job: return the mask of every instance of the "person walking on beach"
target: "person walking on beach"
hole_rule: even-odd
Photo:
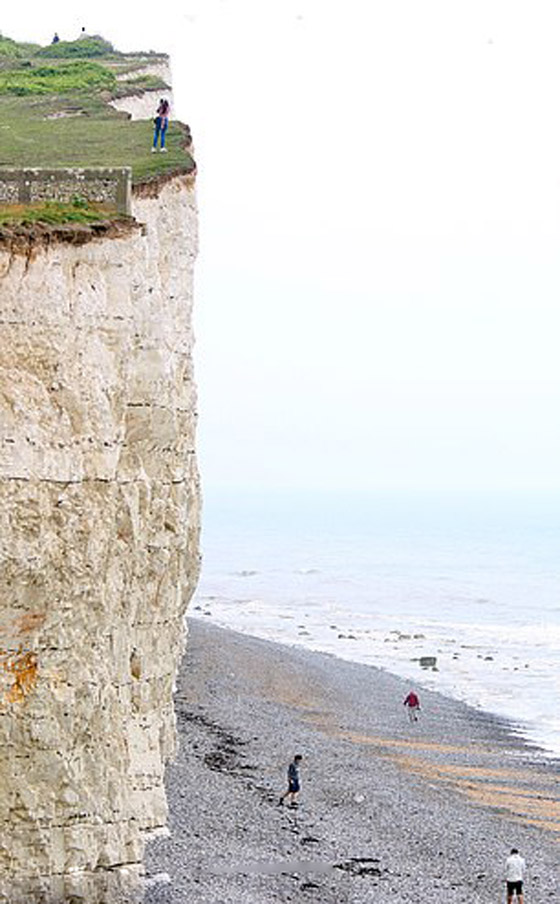
[[[279,806],[282,806],[286,797],[290,796],[290,804],[293,808],[298,806],[296,798],[300,790],[299,766],[302,760],[302,755],[296,754],[293,760],[288,767],[288,790],[279,798]]]
[[[408,715],[410,723],[418,721],[418,716],[420,709],[420,702],[419,698],[415,692],[412,689],[408,694],[403,703],[407,708]]]
[[[521,856],[516,848],[512,848],[511,852],[506,861],[505,872],[507,891],[507,904],[512,904],[515,895],[519,904],[523,904],[523,881],[526,868],[525,860]]]
[[[156,116],[154,120],[154,126],[155,124],[152,153],[157,152],[158,139],[160,136],[160,152],[166,152],[165,139],[169,121],[170,106],[168,101],[164,98],[161,98],[156,112]]]

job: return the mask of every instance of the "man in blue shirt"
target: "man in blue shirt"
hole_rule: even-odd
[[[286,797],[290,797],[290,806],[298,807],[296,797],[300,790],[299,766],[302,760],[302,755],[296,754],[293,760],[289,765],[288,770],[288,790],[279,798],[279,806],[282,806]]]

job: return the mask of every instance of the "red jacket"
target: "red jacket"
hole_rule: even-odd
[[[415,692],[411,691],[407,696],[404,701],[404,705],[407,705],[411,707],[419,707],[420,703],[419,699]]]

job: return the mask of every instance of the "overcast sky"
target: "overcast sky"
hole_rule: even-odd
[[[200,173],[201,253],[197,270],[197,372],[200,389],[200,452],[205,488],[246,485],[327,488],[560,489],[559,341],[560,329],[560,56],[558,46],[560,11],[556,0],[390,0],[192,0],[149,7],[103,0],[91,5],[55,1],[35,9],[12,5],[1,15],[4,35],[47,43],[56,29],[63,39],[76,37],[82,25],[111,39],[119,49],[156,49],[171,52],[177,113],[193,130]]]

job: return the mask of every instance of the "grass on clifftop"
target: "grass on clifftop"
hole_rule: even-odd
[[[37,56],[44,57],[62,59],[60,58],[70,59],[86,59],[94,57],[106,57],[114,55],[118,55],[115,51],[112,44],[97,34],[96,36],[86,36],[73,41],[61,41],[38,49]]]
[[[40,50],[40,46],[35,44],[27,43],[25,44],[16,42],[12,39],[5,37],[0,34],[0,60],[3,58],[10,59],[23,58],[28,57],[36,53]]]
[[[0,206],[0,226],[12,225],[14,224],[28,226],[40,223],[50,225],[58,225],[66,223],[91,224],[107,217],[107,213],[99,206],[92,204],[81,198],[77,198],[71,203],[54,202],[47,202],[41,205],[25,206],[20,205],[7,207]]]
[[[151,154],[153,124],[145,121],[129,121],[116,115],[114,119],[89,118],[79,112],[46,122],[40,118],[18,119],[13,106],[0,97],[0,166],[20,168],[85,167],[109,166],[113,167],[132,166],[133,183],[144,182],[166,172],[193,169],[192,157],[184,148],[186,135],[181,124],[174,122],[168,131],[166,141],[168,153]]]
[[[94,92],[105,89],[110,90],[115,89],[117,82],[115,75],[102,65],[87,61],[72,61],[58,64],[45,64],[33,67],[12,69],[0,71],[0,95],[9,95],[23,97],[28,97],[48,94],[57,95],[64,93],[90,91]]]
[[[168,154],[151,154],[153,121],[132,121],[108,104],[113,97],[137,94],[145,90],[164,89],[164,84],[156,77],[142,74],[126,82],[117,80],[115,73],[121,69],[129,73],[146,65],[150,58],[159,59],[157,54],[119,54],[110,43],[97,36],[49,45],[44,48],[18,43],[0,35],[0,167],[17,168],[110,167],[131,166],[134,183],[144,182],[171,171],[187,172],[193,170],[194,162],[186,146],[188,133],[185,126],[172,119],[167,135]]]

